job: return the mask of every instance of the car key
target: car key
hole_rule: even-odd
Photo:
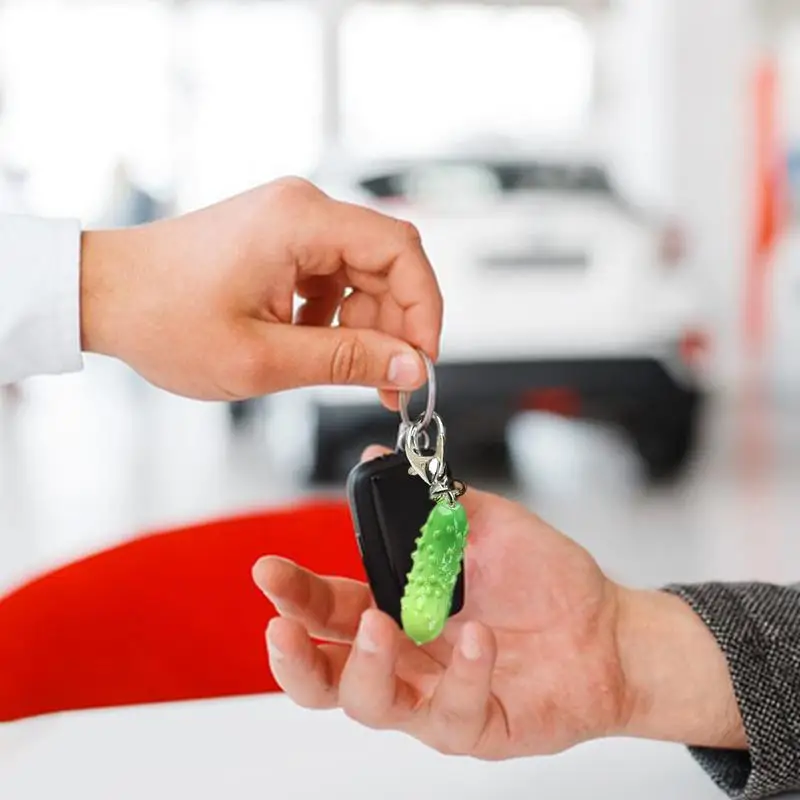
[[[447,618],[462,610],[464,599],[463,555],[468,529],[466,514],[458,499],[465,490],[464,483],[452,479],[444,458],[445,429],[441,418],[433,411],[435,388],[432,366],[426,358],[429,374],[429,408],[413,424],[407,416],[407,397],[400,398],[402,422],[395,451],[377,459],[360,464],[352,470],[348,479],[348,498],[358,543],[370,586],[378,608],[391,616],[416,643],[423,644],[439,636]],[[427,427],[432,421],[436,427],[435,447],[430,448]]]

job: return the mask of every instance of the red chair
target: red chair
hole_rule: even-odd
[[[0,600],[0,721],[9,721],[58,711],[278,692],[266,658],[263,629],[276,611],[251,581],[251,567],[260,556],[273,553],[296,561],[318,572],[364,579],[348,509],[342,503],[310,503],[287,509],[194,526],[140,538],[79,561],[35,579]]]

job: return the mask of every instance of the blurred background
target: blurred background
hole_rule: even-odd
[[[447,307],[437,406],[448,428],[451,465],[458,476],[518,497],[586,545],[613,575],[636,585],[715,578],[789,581],[798,577],[796,489],[800,471],[800,205],[800,3],[789,0],[402,0],[0,0],[0,211],[81,218],[86,227],[125,226],[184,212],[288,173],[308,176],[329,193],[415,222],[443,287]],[[398,420],[360,389],[311,389],[238,404],[195,403],[156,391],[119,363],[88,357],[83,373],[0,389],[0,591],[43,571],[154,530],[280,506],[310,496],[341,497],[345,478],[365,443],[394,443]],[[505,769],[501,793],[478,771],[457,783],[465,796],[520,797],[534,779],[560,797],[586,797],[587,774],[602,782],[601,796],[641,796],[642,787],[602,764],[628,763],[627,750],[589,750],[577,761]],[[13,787],[8,798],[46,797],[48,776],[31,766],[63,752],[63,740],[99,746],[108,730],[94,720],[90,731],[53,739],[31,731],[6,762],[0,738],[0,783]],[[131,746],[144,751],[138,786],[158,798],[151,775],[175,787],[193,747],[223,748],[217,739],[187,744],[170,767],[156,757],[165,741],[180,741],[188,722],[146,722],[133,714]],[[642,764],[664,776],[660,797],[716,796],[679,750],[645,749]],[[253,718],[232,740],[237,748],[199,769],[194,797],[220,797],[243,767],[244,736],[266,736]],[[109,775],[126,767],[125,752],[114,751],[89,783],[73,774],[85,797],[128,797]],[[279,797],[317,796],[317,780],[291,758]],[[280,706],[301,736],[347,736]],[[453,767],[412,751],[444,785],[453,786]],[[363,776],[348,778],[340,776],[336,797],[366,791]],[[397,742],[386,750],[392,760],[407,752]],[[261,796],[242,781],[241,797]]]

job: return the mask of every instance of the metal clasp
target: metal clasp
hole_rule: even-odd
[[[409,474],[420,476],[430,487],[430,498],[436,503],[444,501],[452,508],[466,489],[462,481],[450,480],[444,458],[444,448],[446,435],[444,425],[438,414],[432,413],[432,420],[437,428],[434,454],[423,453],[419,444],[419,438],[424,435],[428,439],[427,431],[423,429],[424,421],[423,417],[411,425],[404,436],[404,445],[405,453],[410,465]]]
[[[424,418],[420,418],[409,427],[404,437],[404,443],[405,453],[410,465],[409,474],[416,474],[424,480],[430,486],[440,483],[445,476],[446,468],[444,458],[445,430],[444,425],[439,415],[434,412],[431,417],[437,429],[434,452],[432,455],[421,451],[419,444],[419,437],[422,431]]]

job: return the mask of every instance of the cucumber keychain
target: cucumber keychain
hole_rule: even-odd
[[[451,479],[444,457],[445,429],[442,420],[435,412],[436,382],[431,360],[422,353],[428,374],[428,397],[425,411],[413,423],[408,414],[409,395],[401,393],[400,404],[401,423],[394,451],[370,461],[362,462],[353,468],[347,480],[347,494],[358,545],[376,607],[392,617],[411,639],[418,644],[430,642],[440,634],[448,618],[461,610],[464,601],[465,581],[462,565],[468,530],[467,516],[458,499],[465,491],[464,483]],[[435,441],[432,448],[430,429],[435,429]]]
[[[408,581],[401,601],[401,618],[404,631],[416,644],[424,644],[439,636],[450,614],[455,586],[461,572],[469,527],[466,512],[458,499],[465,491],[464,483],[450,479],[444,460],[445,429],[441,419],[436,413],[431,416],[437,427],[436,447],[434,455],[424,455],[419,446],[422,418],[411,426],[405,436],[405,452],[410,464],[409,474],[416,474],[430,486],[429,493],[434,505],[416,540],[416,549],[412,554],[413,567],[407,576]]]

